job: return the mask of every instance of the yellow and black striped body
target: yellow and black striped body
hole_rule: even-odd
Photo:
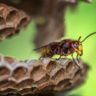
[[[47,45],[41,47],[35,50],[39,50],[41,53],[41,57],[51,57],[56,54],[60,55],[61,56],[66,56],[71,54],[75,52],[75,51],[72,46],[73,43],[73,40],[69,39],[64,39],[66,40],[63,40],[59,42],[54,42]],[[74,41],[74,43],[78,42],[77,43],[79,42],[76,41]],[[78,45],[77,46],[78,48]]]

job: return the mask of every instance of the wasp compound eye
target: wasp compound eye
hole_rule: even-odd
[[[72,45],[76,48],[78,47],[78,44],[76,43]]]

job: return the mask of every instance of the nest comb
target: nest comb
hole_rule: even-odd
[[[42,94],[50,92],[61,92],[61,91],[65,92],[71,90],[76,87],[80,85],[84,82],[86,78],[86,74],[88,70],[88,66],[81,61],[80,62],[81,66],[82,64],[82,69],[81,69],[71,60],[66,58],[66,59],[55,60],[53,59],[48,58],[44,58],[40,60],[33,60],[19,61],[14,58],[10,57],[5,57],[1,56],[0,59],[0,94],[6,95],[4,94],[14,93],[14,94],[18,93],[22,95],[32,94],[34,95],[38,94]]]
[[[7,37],[14,35],[16,33],[18,33],[21,28],[26,26],[28,24],[29,20],[29,17],[26,15],[27,14],[22,11],[12,7],[8,6],[4,4],[0,4],[0,40],[3,40]]]

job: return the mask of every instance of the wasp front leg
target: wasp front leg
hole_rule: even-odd
[[[77,54],[76,58],[79,64],[80,61],[79,59],[79,55]]]
[[[80,63],[79,63],[77,59],[74,58],[73,54],[71,55],[74,63],[81,69]]]

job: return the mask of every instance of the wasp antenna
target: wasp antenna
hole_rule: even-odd
[[[96,34],[96,32],[94,32],[90,34],[85,37],[81,42],[83,42],[91,36],[95,34]]]
[[[81,37],[82,36],[79,36],[78,41],[80,41]]]

